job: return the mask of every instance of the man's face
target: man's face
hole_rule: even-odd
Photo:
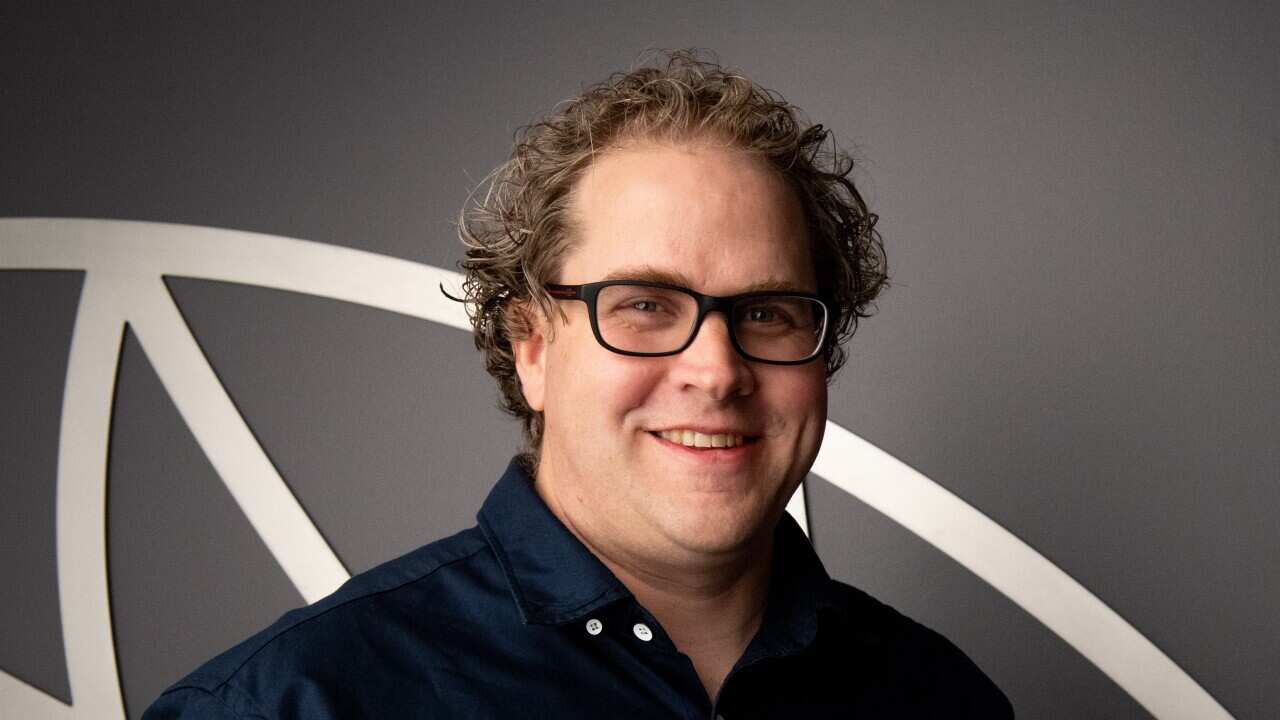
[[[554,340],[546,342],[543,335],[516,345],[517,364],[528,402],[546,418],[537,489],[559,517],[596,550],[608,555],[683,563],[738,550],[767,533],[815,459],[827,416],[825,370],[821,358],[799,366],[768,365],[745,360],[732,347],[723,313],[708,314],[691,346],[678,355],[654,358],[631,357],[609,352],[594,339],[585,302],[559,301],[568,321],[555,320]],[[606,153],[578,183],[572,207],[574,244],[564,260],[560,283],[579,284],[613,278],[666,279],[705,294],[724,296],[760,289],[792,289],[814,293],[816,284],[801,206],[790,187],[761,160],[741,152],[703,145],[643,144]],[[732,449],[690,450],[657,436],[661,431],[686,430],[747,435],[749,443]]]

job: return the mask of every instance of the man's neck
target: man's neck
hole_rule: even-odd
[[[627,552],[626,548],[609,546],[607,535],[602,543],[581,530],[564,511],[549,483],[541,482],[535,488],[553,514],[619,579],[657,620],[679,650],[690,658],[709,698],[714,700],[721,685],[760,627],[767,597],[772,563],[773,533],[771,528],[735,551],[711,557],[691,553],[685,558],[665,562]]]
[[[749,554],[720,566],[708,565],[692,571],[667,568],[655,571],[615,560],[593,549],[594,553],[655,617],[680,651],[689,657],[710,699],[714,700],[725,678],[751,642],[762,623],[768,592],[772,555],[772,538],[764,538]]]

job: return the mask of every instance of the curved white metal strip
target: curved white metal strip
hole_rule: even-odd
[[[110,610],[106,539],[106,486],[110,421],[126,309],[113,289],[111,278],[86,272],[71,342],[63,402],[59,443],[56,518],[58,589],[66,659],[72,697],[72,715],[77,718],[124,718],[117,668]]]
[[[467,331],[471,329],[462,305],[444,297],[438,287],[442,283],[457,297],[462,278],[459,274],[415,262],[344,247],[241,231],[172,224],[110,220],[28,219],[0,219],[0,236],[6,238],[0,256],[5,267],[37,269],[94,269],[141,276],[181,276],[262,286],[330,298],[406,314]]]
[[[73,703],[72,707],[0,671],[0,698],[4,698],[4,709],[17,717],[55,719],[124,718],[117,670],[110,607],[105,527],[106,484],[110,419],[125,312],[109,278],[86,272],[71,341],[60,422],[55,525],[58,592],[65,658]]]
[[[328,595],[349,578],[349,574],[269,460],[205,358],[158,276],[134,279],[129,288],[121,290],[130,294],[130,323],[163,384],[208,459],[262,540],[308,604]]]
[[[1157,718],[1172,720],[1212,720],[1232,717],[1210,695],[1152,643],[1092,593],[1013,534],[913,468],[833,422],[828,422],[824,443],[812,471],[896,521],[969,569],[1031,614],[1092,662]]]

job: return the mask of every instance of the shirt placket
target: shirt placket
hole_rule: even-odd
[[[679,650],[652,614],[637,603],[627,603],[623,621],[627,626],[626,633],[629,637],[623,639],[633,644],[635,656],[657,670],[658,675],[664,678],[671,692],[680,699],[681,715],[689,720],[704,720],[711,715],[712,704],[705,691],[690,658]]]

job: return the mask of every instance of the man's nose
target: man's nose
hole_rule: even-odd
[[[731,340],[727,319],[722,312],[709,312],[704,319],[692,343],[678,355],[672,373],[681,386],[701,390],[716,401],[753,392],[755,384],[754,372],[750,362],[736,351]]]

